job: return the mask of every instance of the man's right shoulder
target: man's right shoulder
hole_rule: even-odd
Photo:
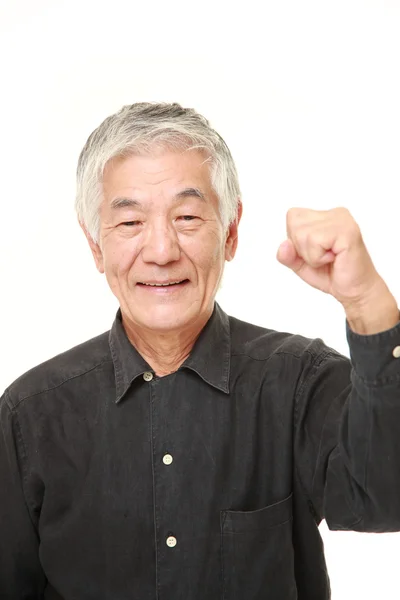
[[[49,359],[30,369],[20,376],[6,388],[5,392],[10,408],[14,408],[21,402],[27,398],[57,388],[73,378],[80,377],[92,372],[105,363],[112,360],[109,344],[109,330],[67,350]]]

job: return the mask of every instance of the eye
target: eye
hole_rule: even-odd
[[[179,217],[177,217],[185,221],[190,221],[198,218],[198,217],[191,215],[184,215]]]
[[[127,222],[124,222],[119,225],[123,225],[129,227],[130,227],[140,224],[140,221],[131,221]]]

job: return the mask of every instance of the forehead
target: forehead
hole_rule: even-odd
[[[180,186],[198,186],[209,190],[211,186],[209,156],[197,150],[181,152],[165,151],[143,155],[133,155],[122,157],[115,157],[108,162],[104,170],[103,179],[103,191],[106,198],[120,191],[137,190],[145,190],[149,189],[155,193],[160,193],[173,188],[173,192],[177,193]]]

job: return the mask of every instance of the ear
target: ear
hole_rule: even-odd
[[[238,227],[241,219],[243,208],[242,203],[239,198],[238,205],[237,216],[235,220],[230,225],[227,234],[225,245],[225,260],[230,261],[234,258],[236,251],[238,243]]]
[[[94,241],[83,224],[80,221],[79,224],[83,231],[88,242],[94,258],[95,262],[97,268],[100,273],[104,273],[104,266],[103,255],[99,244]]]

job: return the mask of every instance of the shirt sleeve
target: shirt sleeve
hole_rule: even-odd
[[[2,600],[14,600],[18,599],[37,600],[43,597],[46,581],[39,559],[39,538],[24,491],[24,479],[27,475],[27,465],[25,453],[16,413],[9,404],[5,393],[0,399],[0,587]]]
[[[380,532],[400,530],[400,323],[389,330],[371,335],[360,335],[352,331],[346,320],[346,333],[350,351],[350,360],[317,340],[318,352],[310,352],[297,389],[295,415],[295,464],[298,477],[317,521],[325,518],[329,529]]]

